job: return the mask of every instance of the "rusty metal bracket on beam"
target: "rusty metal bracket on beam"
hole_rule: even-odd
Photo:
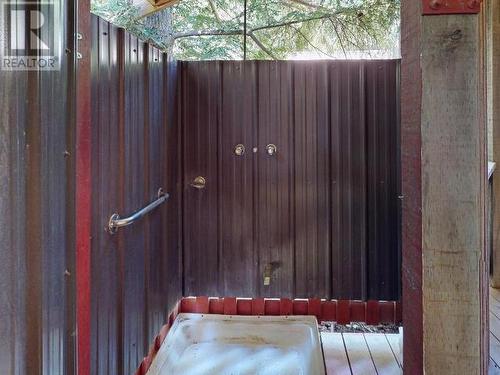
[[[482,0],[422,0],[423,4],[422,11],[423,9],[423,15],[439,15],[462,14],[476,14],[480,12],[481,8],[481,4]]]

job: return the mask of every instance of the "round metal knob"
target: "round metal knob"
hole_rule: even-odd
[[[266,147],[266,150],[269,156],[272,156],[276,154],[277,150],[277,149],[276,145],[272,144],[268,144]]]
[[[197,176],[190,185],[191,186],[197,189],[204,189],[206,185],[206,180],[204,177],[200,176]]]
[[[245,148],[243,144],[239,144],[235,146],[235,150],[234,151],[237,156],[241,156],[244,155],[245,151]]]

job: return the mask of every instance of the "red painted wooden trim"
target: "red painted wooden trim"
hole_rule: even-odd
[[[383,301],[379,303],[379,321],[382,323],[389,323],[395,321],[397,321],[396,316],[396,307],[394,302],[384,301]]]
[[[322,303],[320,299],[309,299],[308,302],[308,315],[312,315],[316,316],[319,321],[321,317],[321,303]]]
[[[224,313],[224,315],[237,315],[237,299],[233,297],[227,297],[223,299]],[[186,311],[182,311],[180,312],[184,312]]]
[[[177,303],[175,307],[171,312],[168,319],[168,323],[162,327],[159,334],[155,338],[149,350],[147,356],[143,360],[140,365],[138,369],[136,370],[135,375],[145,375],[149,369],[153,361],[165,339],[172,325],[181,309],[182,300]]]
[[[312,315],[317,317],[318,321],[336,321],[341,324],[347,324],[351,322],[364,322],[375,325],[382,323],[388,323],[397,324],[401,323],[401,306],[399,302],[389,301],[360,301],[342,300],[338,301],[330,300],[311,299],[307,300],[303,299],[292,300],[287,298],[279,299],[268,299],[258,298],[254,299],[229,297],[223,298],[189,297],[184,297],[180,302],[179,313],[195,313],[237,315],[267,315],[271,316],[288,315]]]
[[[422,0],[422,5],[423,15],[439,15],[462,14],[476,14],[480,12],[481,8],[481,4],[482,0]]]
[[[90,85],[91,67],[91,33],[90,0],[80,0],[78,4],[78,19],[77,28],[82,37],[78,42],[77,51],[83,55],[81,59],[76,60],[76,52],[73,57],[77,63],[76,96],[76,198],[75,214],[76,218],[76,262],[76,308],[77,346],[76,350],[78,375],[90,375],[91,367],[90,351],[91,347],[90,337],[91,333],[91,220],[91,89]]]
[[[348,324],[350,321],[350,301],[346,300],[339,300],[337,303],[337,320],[339,324]]]
[[[348,317],[347,319],[349,323],[350,322],[352,321],[367,322],[367,318],[369,315],[367,305],[365,302],[361,301],[351,301],[349,304]]]
[[[366,323],[369,324],[378,324],[380,321],[379,302],[377,301],[368,301],[367,304]]]
[[[265,302],[263,298],[252,299],[252,315],[264,315],[265,313]]]
[[[223,300],[219,298],[210,298],[209,301],[209,311],[213,311],[214,314],[221,314],[221,316],[224,312],[224,307]]]
[[[197,311],[195,312],[205,314],[209,312],[209,301],[208,297],[197,297],[196,300],[195,306]]]
[[[237,302],[237,311],[242,315],[252,315],[252,300],[250,299],[238,299]]]
[[[325,321],[336,321],[337,319],[337,302],[335,301],[326,301],[322,304],[322,308],[321,315]]]
[[[291,299],[285,298],[283,299],[281,299],[280,310],[280,315],[283,316],[292,315],[293,313],[293,303]]]

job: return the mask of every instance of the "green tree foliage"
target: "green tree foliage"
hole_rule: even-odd
[[[142,19],[137,19],[137,9],[125,0],[95,0],[93,6],[94,12],[171,52],[179,59],[195,60],[214,59],[243,59],[244,41],[246,35],[247,59],[281,59],[306,57],[311,58],[319,58],[394,57],[397,53],[399,29],[399,16],[400,0],[247,0],[246,17],[247,21],[245,29],[244,0],[183,0],[174,6]]]

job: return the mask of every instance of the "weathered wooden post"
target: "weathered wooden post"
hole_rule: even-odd
[[[480,1],[404,0],[402,6],[402,140],[401,146],[403,186],[403,318],[405,326],[404,365],[406,374],[473,374],[486,373],[488,356],[487,297],[488,291],[486,255],[484,243],[484,204],[486,181],[486,162],[483,70],[483,27]]]
[[[489,147],[488,154],[489,158],[494,161],[500,161],[500,0],[491,0],[486,4],[487,20],[487,72],[488,82],[487,86],[488,98],[488,114],[487,118],[488,122]],[[497,197],[492,200],[493,208],[493,243],[492,264],[491,285],[496,288],[500,288],[500,175],[496,172],[493,177],[493,197]]]

